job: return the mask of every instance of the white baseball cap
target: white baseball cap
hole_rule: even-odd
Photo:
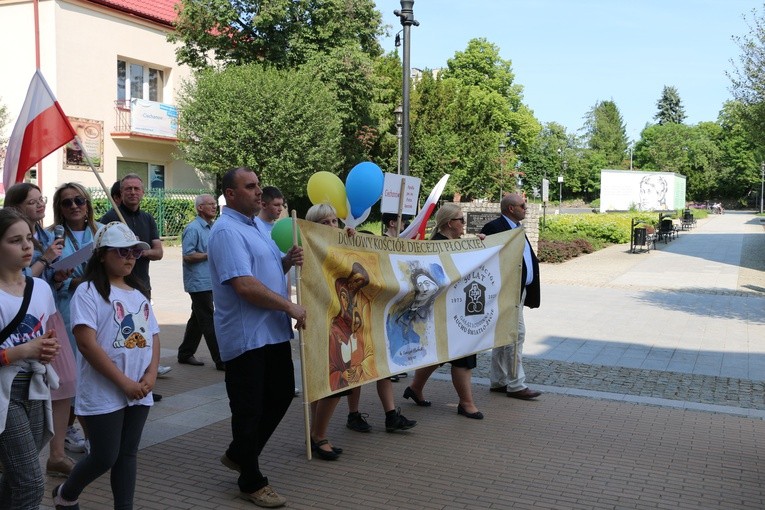
[[[146,250],[150,248],[148,244],[139,240],[126,224],[119,222],[111,222],[99,228],[94,237],[94,249],[105,247],[119,248],[136,247]]]

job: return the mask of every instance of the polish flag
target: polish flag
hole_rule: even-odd
[[[3,172],[3,184],[6,190],[14,184],[22,181],[27,170],[54,151],[73,139],[76,133],[57,101],[39,69],[37,69],[30,83],[26,98],[10,138],[5,157]]]
[[[432,214],[450,176],[449,174],[445,174],[433,189],[427,199],[425,203],[407,228],[399,234],[399,237],[413,239],[425,239],[425,232],[429,218]]]

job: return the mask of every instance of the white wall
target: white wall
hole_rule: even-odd
[[[643,211],[684,209],[685,205],[685,176],[670,172],[656,172],[617,170],[607,170],[603,169],[601,176],[600,212],[613,211],[623,211],[634,209]]]
[[[41,0],[39,4],[41,44],[41,69],[67,116],[104,121],[104,152],[102,177],[108,188],[115,179],[118,158],[165,165],[166,187],[204,188],[194,169],[173,157],[176,148],[174,142],[140,139],[112,139],[116,124],[115,102],[117,95],[117,60],[121,58],[146,64],[164,71],[164,95],[162,102],[174,104],[182,80],[190,78],[191,70],[176,65],[174,47],[166,41],[166,27],[87,3],[63,0]],[[0,79],[0,99],[8,108],[11,120],[5,131],[6,137],[10,134],[24,99],[29,82],[35,69],[33,9],[33,2],[13,3],[7,0],[0,0],[0,63],[5,71]],[[55,152],[43,161],[43,193],[51,197],[58,182],[77,181],[88,187],[98,186],[98,181],[91,171],[63,170],[63,149]]]

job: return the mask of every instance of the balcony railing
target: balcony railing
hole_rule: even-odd
[[[177,141],[178,112],[174,105],[139,99],[115,100],[115,111],[116,117],[115,130],[112,134],[113,137],[125,137],[129,138],[136,137],[172,141]]]

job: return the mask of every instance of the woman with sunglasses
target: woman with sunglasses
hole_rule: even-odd
[[[51,233],[57,224],[64,228],[63,243],[61,257],[65,258],[91,243],[96,232],[102,225],[94,220],[94,213],[91,198],[88,192],[81,184],[72,182],[62,184],[57,188],[53,196],[53,206],[54,224],[47,229]],[[63,317],[71,348],[74,353],[78,352],[75,338],[72,331],[70,320],[70,301],[77,287],[82,280],[85,267],[85,262],[78,266],[64,279],[54,278],[54,295],[58,309]],[[85,437],[83,437],[74,425],[75,416],[72,411],[69,415],[66,431],[66,447],[71,451],[77,453],[85,452],[88,446],[86,425],[81,421]]]
[[[452,382],[459,397],[459,403],[457,407],[458,414],[473,419],[483,419],[484,415],[479,411],[473,400],[471,382],[471,370],[477,366],[477,356],[475,354],[450,361]],[[436,214],[436,226],[431,237],[432,240],[458,239],[465,233],[465,216],[459,205],[452,203],[445,203]],[[426,407],[431,405],[430,401],[424,399],[423,394],[424,387],[431,374],[437,369],[439,365],[433,365],[428,367],[417,369],[411,385],[406,388],[403,396],[407,399],[411,398],[416,405]],[[485,235],[479,233],[479,238],[484,239]]]

